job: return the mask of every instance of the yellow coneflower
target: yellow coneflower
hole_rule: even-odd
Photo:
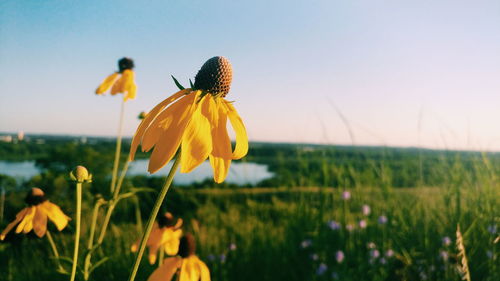
[[[19,233],[23,232],[25,234],[33,230],[38,237],[43,237],[47,231],[47,218],[51,220],[56,226],[59,231],[63,230],[67,225],[70,218],[61,211],[60,207],[47,200],[43,191],[39,188],[36,187],[31,189],[26,198],[25,201],[29,206],[20,211],[16,216],[15,220],[8,225],[0,235],[0,240],[4,240],[7,234],[16,226],[15,233]]]
[[[205,263],[198,258],[195,254],[196,246],[194,237],[188,233],[187,235],[181,238],[179,250],[179,256],[175,257],[167,258],[161,266],[153,272],[147,281],[171,281],[176,271],[179,274],[178,281],[210,281],[210,273],[208,268]]]
[[[171,213],[167,212],[164,216],[159,217],[157,222],[153,226],[151,234],[147,242],[147,245],[149,249],[149,253],[148,257],[150,264],[154,264],[156,261],[158,251],[163,245],[165,252],[168,255],[173,256],[177,254],[179,249],[180,239],[182,235],[182,230],[180,229],[184,221],[180,218],[175,221]],[[132,245],[131,250],[133,252],[137,252],[140,241],[139,239],[137,242]]]
[[[96,90],[96,94],[100,95],[106,93],[111,87],[111,95],[115,95],[119,93],[124,93],[124,101],[130,99],[134,99],[136,96],[137,87],[134,78],[135,78],[135,74],[133,70],[134,66],[133,60],[129,58],[123,58],[118,61],[119,71],[112,74],[105,78],[103,82],[99,86]]]
[[[232,78],[232,69],[228,60],[223,57],[213,57],[204,64],[196,75],[194,85],[190,88],[181,90],[160,103],[149,112],[138,128],[134,136],[131,147],[130,159],[133,160],[137,148],[140,143],[143,151],[149,151],[154,147],[150,160],[148,169],[150,173],[156,172],[171,160],[179,147],[181,147],[180,160],[182,173],[190,172],[208,158],[213,169],[215,182],[220,183],[224,181],[228,173],[231,160],[243,158],[248,152],[248,140],[245,126],[232,103],[224,99],[229,91]],[[228,117],[236,134],[236,144],[233,152],[226,127]]]

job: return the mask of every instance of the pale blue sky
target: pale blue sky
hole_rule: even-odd
[[[349,144],[351,139],[333,104],[339,109],[349,122],[357,144],[412,146],[461,149],[500,149],[500,1],[473,0],[409,1],[346,0],[342,1],[1,1],[0,9],[0,131],[14,132],[112,136],[116,133],[120,98],[92,94],[101,80],[117,68],[116,61],[125,55],[135,59],[138,90],[137,99],[127,103],[125,134],[132,135],[138,123],[136,116],[141,111],[150,109],[177,89],[169,78],[171,73],[186,85],[207,58],[217,55],[227,56],[233,64],[234,78],[230,95],[246,124],[251,140],[264,141],[330,143]]]

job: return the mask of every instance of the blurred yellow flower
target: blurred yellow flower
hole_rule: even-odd
[[[148,279],[148,281],[170,281],[178,270],[179,275],[177,280],[182,281],[210,281],[210,273],[208,268],[205,263],[198,258],[195,254],[195,249],[196,247],[194,237],[188,233],[186,236],[182,237],[179,249],[179,256],[165,259],[164,263],[157,269],[156,269]]]
[[[25,234],[33,230],[38,237],[42,237],[46,234],[47,228],[47,218],[51,220],[56,226],[59,231],[60,231],[66,227],[70,218],[61,211],[60,207],[52,203],[46,199],[43,191],[39,188],[32,188],[25,200],[29,206],[20,211],[16,216],[15,220],[9,224],[0,235],[0,240],[4,240],[7,234],[16,226],[15,233],[19,233],[23,232]]]
[[[224,181],[228,173],[231,160],[243,158],[248,152],[248,139],[245,127],[232,103],[224,99],[229,91],[232,78],[232,69],[228,60],[223,57],[213,57],[204,64],[195,77],[195,84],[190,88],[181,90],[160,103],[149,112],[138,128],[132,141],[130,157],[133,161],[137,147],[140,143],[144,152],[154,149],[151,155],[148,169],[149,173],[155,173],[172,159],[180,146],[181,173],[189,173],[208,158],[213,169],[215,182],[220,183]],[[236,134],[236,144],[233,152],[231,142],[226,127],[228,118]]]
[[[99,86],[96,90],[96,94],[100,95],[106,93],[111,87],[111,95],[115,95],[119,93],[124,93],[124,101],[135,98],[136,96],[137,87],[135,81],[135,74],[133,70],[134,66],[133,60],[129,58],[121,58],[118,63],[119,67],[119,71],[112,74],[107,77]]]
[[[173,256],[177,254],[179,249],[180,239],[182,235],[182,230],[180,229],[184,221],[180,218],[175,221],[171,213],[167,212],[164,216],[159,217],[158,221],[154,225],[150,236],[147,242],[147,245],[149,249],[149,253],[148,257],[150,264],[154,264],[156,262],[157,254],[158,250],[163,246],[164,250],[167,255]],[[131,248],[131,252],[137,252],[140,241],[139,240],[133,244]]]

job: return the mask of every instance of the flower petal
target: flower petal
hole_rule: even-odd
[[[193,256],[188,257],[183,259],[183,260],[179,276],[179,281],[198,281],[200,277],[200,273],[198,267],[197,261],[197,257],[193,255]]]
[[[0,235],[0,241],[4,240],[6,236],[18,223],[22,221],[28,212],[30,208],[31,207],[29,207],[21,210],[16,216],[15,220],[13,221],[9,224],[7,226],[2,232]]]
[[[178,92],[161,102],[150,111],[142,121],[138,127],[132,141],[130,153],[130,160],[132,161],[134,158],[136,150],[146,130],[151,123],[155,119],[159,112],[171,103],[175,101],[179,98],[186,94],[190,89],[186,89]]]
[[[96,90],[96,94],[98,94],[99,95],[104,93],[110,89],[111,87],[115,82],[118,79],[119,75],[118,73],[113,73],[104,79],[104,80],[99,86]]]
[[[25,230],[23,229],[27,229],[31,230],[32,228],[32,223],[35,211],[35,207],[33,206],[28,208],[28,211],[22,220],[18,225],[16,228],[15,233],[21,233],[19,232],[28,233],[23,231]],[[28,226],[31,225],[31,227]]]
[[[131,83],[135,83],[133,81],[134,77],[134,73],[132,70],[128,69],[123,71],[120,78],[116,81],[111,89],[111,95],[115,95],[119,93],[123,93],[126,94],[128,89],[127,85],[128,87]]]
[[[33,228],[36,235],[40,238],[44,236],[47,230],[47,217],[46,213],[41,210],[37,208],[33,221]]]
[[[210,272],[207,266],[203,261],[199,260],[198,259],[198,264],[199,270],[201,274],[200,279],[200,281],[210,281]]]
[[[212,141],[210,121],[202,114],[202,107],[208,107],[210,99],[210,95],[206,95],[200,102],[183,134],[181,150],[181,173],[188,173],[205,161],[212,150]]]
[[[213,177],[215,182],[218,183],[222,183],[226,179],[229,169],[231,161],[231,159],[225,159],[221,157],[216,157],[212,155],[210,155],[210,163],[212,167],[214,175]]]
[[[59,206],[56,205],[52,203],[47,200],[38,206],[39,210],[40,210],[46,213],[48,217],[56,226],[59,231],[63,230],[67,225],[70,218],[63,213]]]
[[[180,257],[172,257],[165,259],[165,260],[162,265],[151,274],[147,280],[150,281],[170,281],[179,267],[181,266],[182,260]]]
[[[230,119],[231,124],[236,133],[236,144],[235,148],[233,152],[233,159],[240,159],[246,155],[248,151],[248,138],[245,127],[241,118],[232,104],[228,102],[225,102],[229,119]]]
[[[189,95],[174,104],[169,108],[160,114],[151,126],[153,130],[162,130],[162,133],[159,138],[151,155],[148,170],[151,173],[155,173],[172,159],[179,146],[186,127],[191,119],[193,112],[196,107],[195,102],[200,92],[198,91]],[[155,127],[157,119],[158,121],[158,127]],[[145,132],[145,138],[146,136],[147,132]]]

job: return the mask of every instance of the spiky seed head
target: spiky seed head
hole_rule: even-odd
[[[43,191],[40,188],[34,187],[28,193],[25,199],[25,202],[29,205],[37,205],[46,201],[45,195]]]
[[[206,61],[196,75],[195,78],[194,88],[196,89],[205,91],[211,93],[212,95],[221,94],[224,98],[230,90],[232,79],[232,67],[228,59],[224,57],[220,56],[216,56]]]
[[[135,65],[134,66],[134,62],[131,58],[125,57],[118,61],[119,72],[121,73],[125,70],[129,69],[133,69]]]
[[[178,254],[183,258],[185,258],[195,254],[196,248],[196,244],[194,236],[189,233],[188,233],[182,237],[180,241],[179,249]]]

